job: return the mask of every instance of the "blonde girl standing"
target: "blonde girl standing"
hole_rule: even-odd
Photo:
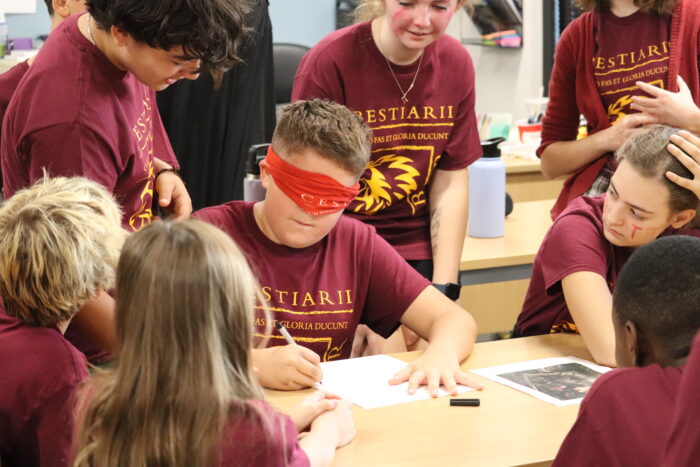
[[[473,65],[470,55],[458,41],[444,34],[455,12],[468,2],[462,0],[363,0],[357,8],[357,24],[332,33],[320,42],[304,57],[296,74],[292,100],[323,98],[343,104],[359,114],[373,131],[371,161],[360,181],[360,194],[348,207],[346,213],[372,225],[409,263],[453,300],[459,297],[458,281],[459,267],[467,220],[467,167],[482,155],[474,111],[475,98]]]

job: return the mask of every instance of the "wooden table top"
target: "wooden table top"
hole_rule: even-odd
[[[540,159],[509,158],[505,158],[504,163],[506,167],[506,173],[510,175],[511,174],[528,173],[541,173]]]
[[[357,435],[353,442],[337,451],[335,466],[399,465],[404,466],[492,466],[548,465],[553,459],[562,441],[575,420],[579,406],[556,407],[533,397],[470,373],[474,379],[484,383],[484,391],[466,393],[462,397],[481,398],[481,407],[450,407],[447,397],[368,410],[353,406],[353,412],[357,428]],[[590,356],[579,335],[556,334],[475,344],[475,351],[461,366],[466,370],[550,357],[573,356],[590,360]],[[288,392],[268,390],[269,402],[282,410],[298,402],[313,390]],[[395,355],[408,362],[418,356],[418,351]]]
[[[460,271],[526,264],[532,263],[542,241],[552,222],[549,212],[555,200],[528,201],[515,204],[513,212],[505,219],[505,235],[500,238],[487,239],[466,237],[460,264]]]
[[[4,58],[0,58],[0,73],[3,73],[7,71],[15,65],[18,63],[14,60],[12,60]]]

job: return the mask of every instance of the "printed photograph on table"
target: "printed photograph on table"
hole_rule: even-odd
[[[481,369],[472,371],[479,375],[534,396],[546,402],[559,406],[564,406],[579,403],[593,383],[600,375],[611,369],[590,362],[573,357],[562,357],[537,360]]]

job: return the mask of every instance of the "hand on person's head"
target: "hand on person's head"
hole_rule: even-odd
[[[322,373],[319,356],[311,350],[299,345],[287,345],[273,347],[256,351],[254,355],[254,364],[258,369],[259,382],[264,386],[273,389],[290,390],[296,390],[313,386],[322,379]]]
[[[608,151],[613,152],[631,137],[638,132],[640,127],[651,124],[658,123],[658,119],[651,115],[644,113],[635,113],[624,116],[613,125],[600,133],[606,132],[607,147]]]
[[[163,172],[155,179],[155,190],[158,195],[159,201],[159,206],[174,220],[181,220],[189,217],[192,211],[192,202],[182,179],[177,175],[171,172]]]
[[[683,177],[671,172],[666,173],[667,178],[682,187],[691,191],[700,199],[700,138],[687,131],[683,130],[671,137],[672,144],[667,145],[669,152],[677,158],[693,175],[692,179]]]
[[[675,93],[640,81],[636,82],[637,86],[650,96],[632,96],[632,101],[631,108],[649,115],[657,119],[659,123],[662,123],[682,128],[686,128],[700,125],[700,110],[695,104],[691,93],[687,85],[682,78],[678,75],[677,80],[679,91]]]

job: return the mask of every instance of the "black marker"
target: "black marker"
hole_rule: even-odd
[[[476,407],[480,406],[480,399],[458,399],[454,398],[456,399],[450,399],[450,406],[465,406]]]

